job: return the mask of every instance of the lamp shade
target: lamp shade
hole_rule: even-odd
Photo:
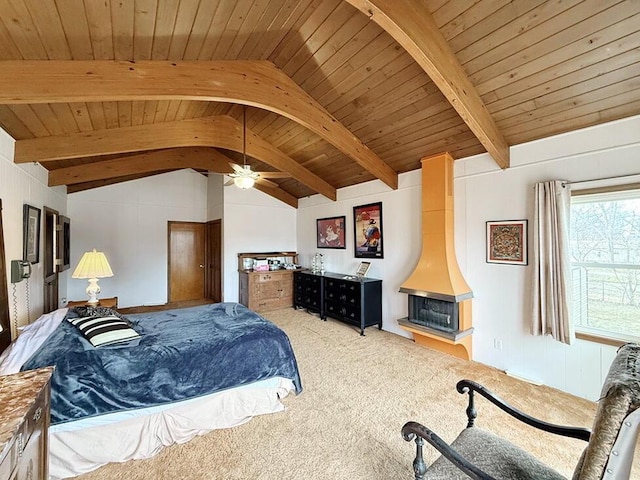
[[[102,252],[97,252],[95,248],[90,252],[85,252],[73,273],[71,278],[85,279],[111,277],[113,276],[112,270],[104,253]]]
[[[234,177],[234,184],[238,187],[242,189],[249,189],[253,187],[255,183],[255,181],[253,178],[245,176]]]

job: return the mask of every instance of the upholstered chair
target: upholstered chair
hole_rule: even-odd
[[[416,457],[413,463],[416,480],[475,479],[502,479],[525,480],[567,479],[549,466],[544,464],[527,452],[506,440],[492,433],[474,426],[477,415],[474,403],[474,392],[479,394],[504,411],[528,425],[555,434],[584,440],[588,443],[574,470],[573,480],[620,479],[629,479],[640,422],[640,344],[627,344],[620,348],[605,379],[593,424],[592,430],[554,425],[536,419],[511,407],[505,402],[477,383],[467,380],[458,381],[457,388],[459,393],[468,394],[469,404],[466,411],[468,420],[467,426],[450,446],[428,428],[416,422],[408,422],[401,430],[406,441],[416,440]],[[442,454],[431,466],[426,467],[422,450],[425,440]]]

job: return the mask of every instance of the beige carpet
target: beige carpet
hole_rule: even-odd
[[[291,395],[285,399],[287,412],[257,417],[241,427],[208,433],[186,444],[169,447],[151,459],[110,465],[78,478],[121,480],[150,479],[327,479],[412,479],[412,464],[415,446],[401,439],[400,431],[405,422],[412,420],[425,424],[449,442],[465,425],[466,397],[455,392],[455,383],[463,377],[478,381],[526,412],[553,423],[590,427],[596,404],[546,387],[537,387],[506,376],[495,369],[464,361],[418,346],[410,340],[370,327],[363,338],[353,327],[331,319],[326,322],[304,312],[286,309],[264,315],[288,333],[297,356],[304,390],[300,396]],[[477,402],[479,413],[477,424],[510,439],[569,477],[585,444],[579,440],[564,439],[525,427],[480,398]],[[430,463],[437,455],[427,445],[426,460]]]

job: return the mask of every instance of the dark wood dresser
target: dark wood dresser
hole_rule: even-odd
[[[364,329],[369,326],[377,325],[380,330],[382,326],[382,309],[381,305],[382,289],[382,280],[365,277],[360,277],[328,272],[321,274],[308,271],[295,271],[294,276],[294,308],[302,308],[319,313],[322,319],[330,317],[350,323],[360,327],[360,333],[364,336]]]
[[[0,377],[0,480],[48,480],[48,440],[50,389],[50,380],[54,368],[43,368]]]

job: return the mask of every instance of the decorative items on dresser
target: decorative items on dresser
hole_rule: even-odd
[[[309,271],[295,271],[294,276],[294,286],[295,290],[294,301],[295,308],[304,308],[310,311],[317,312],[323,320],[330,317],[350,323],[360,327],[360,334],[364,336],[364,329],[369,326],[377,325],[380,330],[382,326],[382,309],[381,305],[382,289],[382,280],[377,279],[326,272],[322,274]]]
[[[293,272],[299,269],[297,252],[270,252],[266,253],[238,253],[239,286],[239,302],[254,311],[259,312],[289,307],[293,306]]]
[[[0,376],[0,479],[33,480],[44,480],[48,478],[48,442],[50,383],[53,367],[41,368],[10,375]]]

